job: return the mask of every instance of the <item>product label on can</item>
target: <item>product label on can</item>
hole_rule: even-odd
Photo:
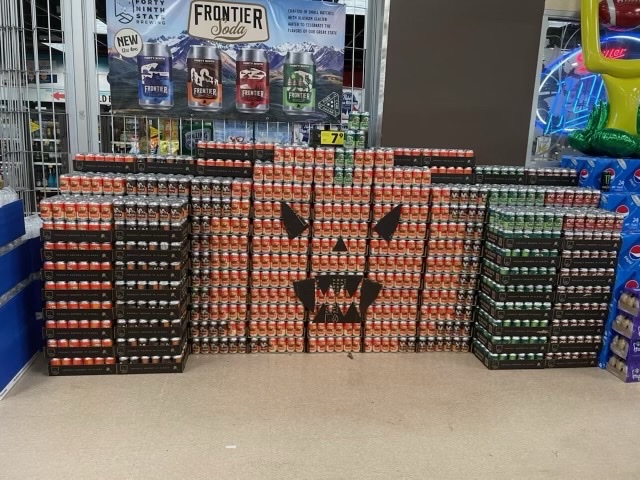
[[[315,65],[303,64],[285,64],[283,68],[284,72],[283,87],[284,96],[283,94],[284,105],[295,108],[315,107]]]
[[[138,56],[139,78],[139,99],[142,105],[147,101],[156,102],[159,100],[164,101],[171,101],[173,97],[172,74],[172,63],[170,57],[154,56]]]
[[[220,77],[220,65],[219,60],[193,58],[189,58],[187,63],[189,75],[188,86],[189,102],[199,102],[204,105],[208,104],[207,100],[216,100],[220,101],[221,97],[221,89],[222,85]]]
[[[236,102],[242,104],[248,104],[253,107],[264,105],[269,103],[269,89],[268,64],[260,62],[240,61],[236,62],[237,74],[237,83]]]

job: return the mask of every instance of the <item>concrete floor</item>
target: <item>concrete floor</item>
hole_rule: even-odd
[[[356,355],[353,360],[342,354],[328,355],[246,355],[191,357],[185,374],[171,375],[48,378],[40,359],[0,404],[0,479],[172,479],[199,478],[232,479],[335,479],[352,478],[375,479],[538,479],[640,479],[640,465],[634,460],[640,431],[640,386],[624,384],[607,372],[596,369],[488,372],[471,354],[406,354]]]

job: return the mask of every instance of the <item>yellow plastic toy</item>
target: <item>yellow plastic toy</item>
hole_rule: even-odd
[[[587,70],[601,74],[607,92],[608,102],[597,105],[592,112],[586,129],[573,132],[569,137],[569,142],[572,147],[590,155],[600,155],[616,157],[640,157],[640,137],[638,133],[638,109],[640,105],[640,60],[630,60],[606,58],[601,52],[600,43],[599,12],[599,0],[581,0],[581,27],[584,64]]]

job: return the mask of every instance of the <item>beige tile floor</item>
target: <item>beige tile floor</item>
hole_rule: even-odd
[[[640,386],[624,384],[608,373],[597,369],[489,372],[470,354],[355,355],[354,359],[339,355],[263,355],[191,357],[185,374],[171,375],[48,378],[42,360],[35,364],[0,405],[0,479],[249,479],[486,479],[640,479],[640,463],[635,459],[640,435]]]

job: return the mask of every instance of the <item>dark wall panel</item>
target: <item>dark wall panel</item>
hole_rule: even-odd
[[[382,146],[448,147],[471,148],[476,151],[479,164],[524,165],[527,146],[544,4],[544,0],[459,0],[455,1],[415,0],[393,0],[391,4],[382,126]]]

